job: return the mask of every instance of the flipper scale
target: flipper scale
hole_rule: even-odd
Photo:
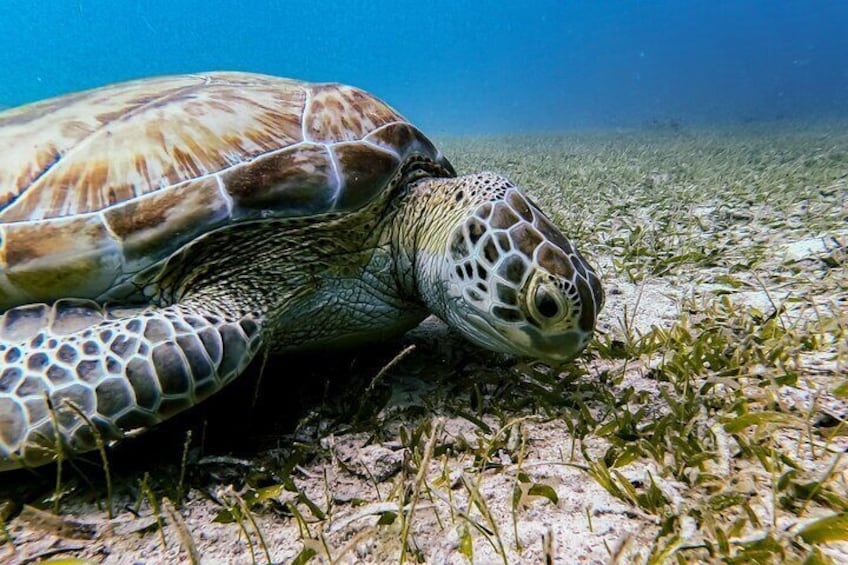
[[[58,457],[57,437],[66,456],[95,448],[95,429],[105,439],[118,439],[131,430],[150,426],[196,404],[231,381],[243,370],[260,346],[259,322],[250,316],[225,316],[187,304],[122,310],[117,319],[93,302],[64,300],[51,305],[31,305],[7,311],[2,318],[6,324],[0,338],[0,359],[4,360],[0,372],[0,470],[44,464]]]

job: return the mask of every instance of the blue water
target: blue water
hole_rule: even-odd
[[[602,2],[553,0],[522,2],[443,0],[292,1],[86,0],[6,1],[0,5],[0,104],[14,105],[77,89],[145,75],[219,69],[247,70],[308,79],[341,81],[361,86],[379,95],[431,133],[488,133],[557,131],[578,128],[637,126],[655,120],[692,124],[782,120],[833,119],[848,117],[848,1],[680,1]]]

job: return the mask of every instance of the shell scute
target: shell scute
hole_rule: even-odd
[[[275,210],[281,215],[301,216],[319,213],[328,209],[338,189],[339,183],[328,148],[323,145],[307,143],[258,158],[248,166],[235,167],[222,175],[222,180],[235,205],[234,217],[252,217],[262,210]]]
[[[396,151],[400,148],[409,151],[425,154],[434,155],[438,154],[437,148],[416,128],[409,124],[400,122],[402,123],[392,123],[373,132],[366,136],[365,140],[390,150]]]
[[[453,167],[428,138],[419,130],[407,122],[397,122],[388,124],[367,135],[364,140],[369,143],[379,146],[389,151],[396,152],[403,158],[410,155],[424,156],[439,165],[446,175],[456,175]]]
[[[107,209],[103,213],[107,226],[121,243],[126,263],[125,270],[133,271],[147,266],[150,257],[172,252],[201,233],[226,222],[230,218],[229,202],[218,189],[216,177],[206,177],[167,188]]]
[[[39,300],[52,300],[68,296],[91,296],[90,292],[101,292],[109,288],[121,266],[123,256],[119,245],[111,236],[99,216],[66,217],[53,222],[15,223],[4,225],[5,236],[1,260],[6,280],[12,285]],[[62,257],[61,269],[56,269],[56,257]],[[0,304],[0,308],[6,308],[8,304]]]
[[[361,140],[369,133],[386,124],[398,121],[405,121],[401,115],[379,100],[359,89],[353,87],[331,83],[312,86],[310,99],[304,119],[304,129],[308,140],[330,143]]]
[[[393,154],[368,144],[362,143],[346,143],[333,146],[333,151],[339,165],[339,170],[342,180],[342,189],[335,204],[337,209],[354,209],[373,199],[376,193],[381,191],[395,172],[400,164],[398,158]]]
[[[263,154],[300,141],[302,137],[301,118],[306,98],[305,91],[297,83],[280,79],[274,84],[256,86],[248,92],[232,84],[208,84],[200,77],[182,79],[175,87],[172,79],[158,79],[89,91],[87,99],[74,98],[66,105],[52,105],[54,112],[46,114],[33,110],[29,122],[0,128],[0,163],[10,163],[0,168],[0,219],[7,222],[50,218],[96,211],[110,205],[109,194],[114,194],[117,201],[127,200],[201,175],[212,174]],[[190,113],[185,111],[185,104],[193,105],[197,111]]]
[[[28,302],[50,301],[69,296],[100,300],[133,295],[138,276],[150,274],[176,250],[213,229],[248,220],[312,216],[356,210],[383,193],[407,163],[437,163],[423,174],[454,174],[449,164],[425,137],[387,104],[359,89],[338,84],[312,84],[262,75],[223,72],[148,79],[113,85],[0,112],[0,310]]]

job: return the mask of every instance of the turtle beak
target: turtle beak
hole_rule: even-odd
[[[530,326],[522,330],[529,335],[532,345],[532,357],[538,358],[552,365],[557,365],[568,361],[574,358],[584,349],[588,342],[587,335],[577,331],[568,331],[560,334],[542,335]]]
[[[554,366],[568,361],[576,357],[588,344],[589,336],[578,331],[568,331],[564,333],[545,335],[528,325],[519,328],[511,326],[500,329],[496,328],[486,319],[474,314],[469,314],[466,319],[470,323],[471,331],[465,332],[472,341],[483,348],[524,358],[530,358],[540,360]]]

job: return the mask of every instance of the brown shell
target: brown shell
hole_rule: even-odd
[[[132,81],[69,95],[0,112],[0,310],[25,302],[46,301],[68,296],[96,298],[202,234],[226,224],[258,218],[307,216],[355,210],[376,197],[409,158],[425,159],[440,165],[446,174],[453,174],[450,165],[428,139],[388,105],[357,88],[336,84],[316,84],[247,73],[209,73]]]

